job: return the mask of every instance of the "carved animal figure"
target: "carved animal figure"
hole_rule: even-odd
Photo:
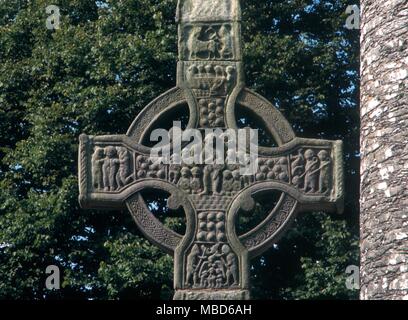
[[[205,59],[211,59],[215,57],[217,44],[215,40],[216,36],[215,31],[209,30],[208,40],[200,40],[199,38],[201,34],[201,27],[194,27],[191,31],[190,35],[187,42],[187,47],[190,53],[189,58],[192,60],[197,59],[198,56],[202,56]]]

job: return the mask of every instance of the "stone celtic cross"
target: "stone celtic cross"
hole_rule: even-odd
[[[343,183],[342,142],[297,138],[282,114],[265,99],[245,87],[244,81],[240,34],[241,14],[238,0],[179,0],[177,11],[179,42],[179,59],[177,71],[177,85],[147,105],[134,120],[126,135],[94,136],[81,135],[79,150],[79,200],[82,208],[128,208],[141,231],[152,242],[174,257],[174,279],[175,299],[249,299],[249,260],[263,252],[278,240],[298,212],[306,210],[325,210],[341,212],[343,204]],[[188,104],[189,116],[187,128],[208,129],[237,129],[236,111],[242,109],[247,111],[272,135],[278,147],[259,147],[255,173],[251,176],[241,174],[237,164],[188,164],[183,162],[166,164],[151,156],[151,149],[145,145],[154,125],[183,104]],[[186,233],[181,235],[164,226],[149,210],[140,192],[145,189],[165,191],[169,196],[167,206],[171,209],[183,208],[186,216]],[[282,192],[278,202],[261,223],[245,234],[237,235],[236,228],[237,216],[240,210],[250,211],[254,209],[256,195],[275,191]]]

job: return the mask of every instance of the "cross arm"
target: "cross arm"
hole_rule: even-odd
[[[166,167],[162,164],[157,164],[152,169],[152,164],[147,162],[150,157],[150,148],[135,143],[126,135],[89,136],[84,134],[80,136],[79,153],[79,191],[80,189],[79,201],[82,208],[124,208],[126,199],[135,193],[142,190],[144,186],[150,185],[154,188],[161,189],[160,174],[164,179],[166,172]],[[143,178],[143,184],[137,181]]]
[[[266,182],[270,181],[272,183],[264,184],[265,188],[271,188],[271,186],[290,195],[298,201],[304,210],[325,210],[343,212],[343,202],[344,194],[342,141],[335,141],[315,139],[296,138],[288,143],[276,148],[263,148],[260,152],[258,163],[258,172],[255,177],[257,182]]]

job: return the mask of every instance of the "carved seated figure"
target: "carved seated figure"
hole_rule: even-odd
[[[232,173],[230,170],[225,170],[223,173],[222,189],[222,193],[225,194],[230,195],[233,190],[233,186],[234,180]]]
[[[181,176],[178,182],[178,185],[184,192],[189,193],[191,192],[190,179],[191,173],[189,168],[187,167],[183,167],[181,170]]]
[[[191,170],[192,177],[191,182],[191,186],[192,192],[193,194],[197,194],[201,192],[202,190],[201,171],[202,170],[198,167],[193,167]]]

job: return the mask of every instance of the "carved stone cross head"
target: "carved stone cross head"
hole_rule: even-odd
[[[265,99],[245,87],[243,73],[240,32],[241,13],[238,0],[179,0],[177,11],[177,21],[179,25],[179,53],[177,86],[158,97],[143,109],[131,125],[126,135],[96,136],[81,135],[79,150],[79,200],[82,208],[128,208],[141,231],[152,242],[174,256],[174,277],[175,299],[249,299],[249,260],[263,252],[278,240],[298,212],[306,210],[325,210],[342,212],[343,194],[342,142],[297,138],[282,114]],[[238,130],[235,112],[241,109],[248,111],[273,137],[279,147],[258,147],[254,175],[242,174],[240,164],[226,162],[222,164],[175,162],[166,163],[161,156],[152,156],[152,148],[145,145],[153,128],[165,117],[171,115],[174,110],[187,103],[189,111],[188,128],[195,128],[207,133],[208,129]],[[181,235],[165,227],[149,210],[140,192],[147,189],[168,192],[167,206],[171,209],[183,208],[186,216],[186,233]],[[261,223],[245,234],[239,236],[236,231],[236,221],[239,210],[252,211],[255,205],[254,196],[279,190],[281,195],[276,205]]]

